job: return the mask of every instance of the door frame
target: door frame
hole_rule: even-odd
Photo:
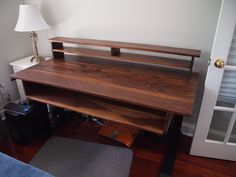
[[[222,0],[222,2],[219,17],[215,35],[214,41],[211,54],[211,61],[209,65],[205,82],[205,86],[202,103],[197,124],[195,131],[190,153],[192,155],[193,155],[231,160],[236,160],[236,153],[233,154],[231,153],[236,151],[236,144],[233,143],[219,142],[211,140],[207,140],[207,136],[209,131],[212,118],[214,110],[217,110],[216,103],[221,84],[221,81],[223,77],[224,70],[228,70],[226,66],[224,69],[216,68],[214,65],[215,61],[219,58],[223,59],[226,64],[232,40],[234,34],[236,18],[236,0]],[[234,117],[236,117],[236,106],[234,109]]]

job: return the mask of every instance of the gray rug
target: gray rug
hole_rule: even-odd
[[[133,155],[132,151],[126,148],[122,148],[118,147],[100,144],[83,141],[64,138],[58,137],[54,137],[47,141],[47,142],[33,158],[30,164],[31,164],[56,176],[57,177],[128,177],[132,160]]]

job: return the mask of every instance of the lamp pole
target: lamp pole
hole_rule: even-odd
[[[40,63],[43,59],[43,58],[39,56],[38,51],[37,44],[38,36],[36,32],[34,31],[33,30],[30,34],[30,37],[32,41],[32,44],[34,56],[31,58],[31,62],[34,63]]]

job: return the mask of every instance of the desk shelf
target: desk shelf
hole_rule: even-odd
[[[72,44],[87,45],[93,46],[106,47],[120,49],[124,49],[135,50],[153,52],[162,53],[178,55],[194,57],[200,57],[200,55],[201,51],[199,50],[182,48],[172,47],[156,45],[145,44],[141,44],[125,42],[109,41],[104,40],[88,39],[78,38],[60,37],[56,37],[54,38],[48,39],[53,43],[59,44],[64,43]]]
[[[52,46],[53,57],[56,58],[61,58],[61,59],[65,58],[65,55],[84,56],[95,57],[122,61],[133,62],[137,62],[145,64],[154,64],[163,66],[168,67],[175,68],[192,71],[195,57],[200,57],[200,50],[182,48],[162,46],[158,45],[140,44],[125,42],[110,41],[90,39],[75,38],[61,37],[56,37],[50,39]],[[146,55],[130,53],[121,52],[121,49],[158,53],[171,55],[176,55],[185,56],[186,59],[158,57],[150,55]],[[81,45],[96,47],[100,47],[110,49],[110,51],[106,50],[98,50],[85,48],[81,48]],[[67,47],[63,44],[75,44],[79,46],[75,47]]]
[[[161,135],[166,134],[173,115],[160,111],[148,109],[128,104],[113,101],[97,97],[95,97],[79,93],[53,87],[44,85],[25,81],[24,84],[26,93],[26,97],[33,100],[68,109],[74,111],[93,116],[100,118],[134,126],[141,129],[156,133]]]
[[[62,48],[52,49],[53,52],[57,52],[66,54],[67,55],[80,56],[84,56],[93,57],[98,59],[101,58],[111,60],[109,59],[121,61],[134,62],[148,64],[152,64],[164,66],[169,67],[178,68],[189,69],[191,66],[191,61],[187,60],[182,60],[171,58],[159,57],[155,56],[145,55],[130,53],[122,53],[118,56],[112,56],[109,51],[100,50],[83,48],[65,47]]]

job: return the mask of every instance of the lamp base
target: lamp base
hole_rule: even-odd
[[[37,64],[40,63],[40,62],[45,60],[43,57],[39,56],[33,56],[31,59],[31,63]]]

